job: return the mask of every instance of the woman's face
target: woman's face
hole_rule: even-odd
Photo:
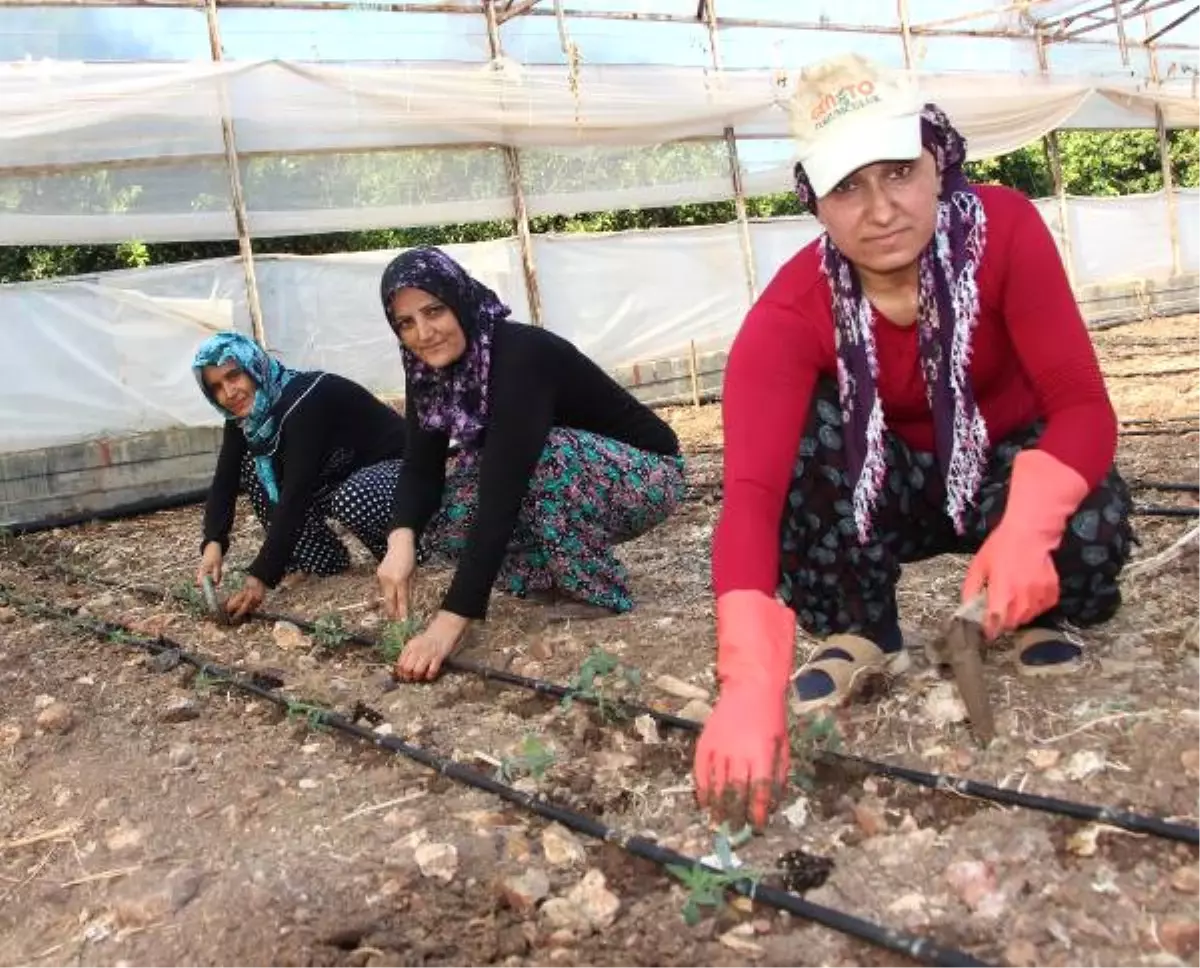
[[[845,178],[829,193],[819,199],[817,216],[839,250],[857,267],[880,275],[905,269],[916,262],[934,234],[941,180],[933,155],[925,150],[916,161],[884,161],[865,166]]]
[[[406,287],[393,294],[391,305],[391,326],[402,344],[425,364],[436,369],[442,369],[458,361],[467,349],[466,338],[454,312],[439,298],[421,289]]]
[[[242,419],[249,415],[253,407],[257,386],[252,377],[244,371],[236,361],[231,360],[221,364],[205,366],[202,371],[202,377],[212,397],[220,407],[233,414],[235,418]]]

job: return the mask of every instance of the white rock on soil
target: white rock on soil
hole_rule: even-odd
[[[56,701],[54,697],[46,694],[40,694],[34,698],[34,707],[36,711],[41,711],[53,704]]]
[[[546,900],[539,909],[539,917],[547,931],[555,932],[559,931],[580,932],[587,930],[588,926],[585,918],[577,906],[565,897],[557,897]]]
[[[802,829],[807,823],[809,812],[809,803],[807,798],[801,795],[781,813],[792,829]]]
[[[581,881],[567,895],[568,899],[579,906],[584,915],[594,930],[601,930],[612,925],[616,919],[621,903],[619,898],[611,891],[607,889],[605,875],[595,868],[589,870]]]
[[[1089,750],[1082,750],[1075,753],[1070,757],[1065,766],[1065,771],[1068,778],[1077,782],[1083,780],[1104,770],[1106,763],[1104,754]]]
[[[293,622],[279,621],[273,626],[272,635],[276,645],[281,649],[290,651],[303,649],[307,647],[308,641],[301,630]]]
[[[579,840],[568,830],[560,825],[554,824],[544,829],[541,835],[542,848],[547,862],[552,866],[561,867],[584,863],[586,859],[586,852]]]
[[[1200,750],[1195,748],[1191,748],[1180,754],[1180,762],[1187,776],[1194,779],[1200,775]]]
[[[67,704],[56,701],[41,710],[36,719],[37,726],[44,731],[60,734],[64,734],[70,731],[74,724],[74,717],[71,709]]]
[[[105,842],[108,849],[113,852],[118,852],[135,848],[141,845],[144,835],[139,828],[124,823],[110,831],[106,837]]]
[[[1173,889],[1182,893],[1196,894],[1200,889],[1200,870],[1193,863],[1175,870],[1171,878],[1171,885]]]
[[[171,746],[168,753],[168,760],[171,767],[178,769],[183,769],[192,766],[196,758],[196,751],[194,747],[189,744],[183,743],[178,743]]]
[[[656,720],[648,714],[641,714],[634,719],[634,727],[635,731],[641,740],[648,745],[656,745],[662,742],[658,732]]]
[[[1060,751],[1052,749],[1040,748],[1035,749],[1030,749],[1026,754],[1026,759],[1034,769],[1041,771],[1049,769],[1057,764],[1060,758]]]
[[[654,684],[656,688],[678,698],[689,700],[706,700],[710,697],[707,690],[699,686],[686,682],[668,674],[664,674],[655,679]]]
[[[945,879],[964,903],[973,911],[990,915],[996,914],[997,903],[1003,901],[998,893],[996,877],[990,865],[977,860],[965,860],[952,863],[945,871]]]
[[[924,713],[936,726],[940,727],[964,721],[967,717],[967,711],[955,685],[951,683],[938,683],[924,698]]]
[[[539,902],[549,894],[550,886],[548,875],[540,868],[532,867],[519,874],[506,877],[501,883],[501,895],[510,908],[521,914],[527,914],[533,910]]]
[[[165,723],[181,723],[199,718],[200,711],[196,702],[187,696],[173,696],[162,707],[158,718]]]
[[[434,843],[422,843],[416,848],[414,855],[419,868],[423,876],[433,878],[448,882],[455,876],[458,864],[458,851],[452,843]]]
[[[23,735],[23,731],[20,723],[12,722],[7,722],[0,725],[0,749],[7,749],[14,746],[19,742]]]
[[[719,940],[721,944],[733,950],[750,955],[758,955],[763,953],[764,949],[760,945],[748,939],[756,932],[752,923],[747,923],[740,924],[720,935]]]
[[[693,720],[703,724],[712,713],[712,708],[708,702],[700,699],[693,699],[686,704],[678,713],[681,718]]]

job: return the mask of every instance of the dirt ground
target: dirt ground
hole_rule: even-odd
[[[703,906],[693,926],[682,918],[688,891],[660,869],[398,758],[217,688],[181,667],[161,672],[138,651],[3,607],[0,631],[0,962],[7,964],[259,964],[292,965],[549,964],[897,964],[897,956],[760,905]],[[832,875],[808,899],[965,949],[983,960],[1018,965],[1197,964],[1197,850],[1159,839],[836,770],[804,768],[766,832],[736,849],[746,868],[769,874],[795,848],[833,861]],[[380,729],[490,774],[501,770],[526,788],[697,857],[714,851],[713,834],[694,805],[689,774],[693,738],[597,714],[454,672],[427,686],[393,686],[380,655],[258,623],[223,630],[181,604],[65,575],[63,565],[96,579],[169,588],[188,582],[196,564],[200,508],[191,508],[9,540],[0,556],[0,585],[172,638],[225,664],[277,675],[289,695],[349,712],[359,702],[382,714]],[[1086,670],[1050,681],[1019,678],[1001,645],[985,661],[1000,737],[985,751],[975,746],[949,685],[928,665],[922,648],[954,608],[965,560],[949,557],[905,569],[900,609],[915,668],[872,698],[840,711],[835,726],[844,751],[1075,800],[1198,822],[1197,558],[1194,551],[1155,572],[1127,577],[1124,608],[1108,626],[1084,633]],[[584,622],[500,595],[466,656],[512,671],[568,683],[598,647],[641,675],[626,691],[665,710],[701,717],[713,694],[713,619],[707,554],[720,500],[720,409],[670,411],[691,456],[689,501],[665,526],[622,549],[640,606],[631,615]],[[1197,482],[1197,317],[1124,326],[1095,334],[1123,426],[1119,462],[1130,482]],[[355,572],[273,593],[268,608],[377,632],[372,567],[359,547]],[[1190,518],[1138,517],[1138,561],[1154,556],[1196,524]],[[248,563],[261,531],[241,514],[230,564]],[[1196,506],[1195,493],[1137,490],[1139,505]],[[431,608],[449,575],[435,569],[421,573],[420,603]]]

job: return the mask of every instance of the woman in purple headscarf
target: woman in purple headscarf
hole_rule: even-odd
[[[1078,668],[1081,649],[1063,630],[1107,621],[1121,602],[1117,579],[1131,544],[1129,491],[1113,467],[1117,423],[1091,343],[1049,231],[1032,203],[1010,188],[969,185],[962,172],[966,143],[940,109],[923,101],[910,75],[884,72],[856,55],[826,61],[803,72],[792,107],[800,160],[795,172],[799,198],[825,231],[781,268],[750,312],[732,347],[724,382],[724,502],[714,541],[719,699],[697,746],[694,769],[701,804],[730,804],[760,824],[787,775],[786,696],[799,714],[845,701],[874,672],[902,670],[906,660],[895,594],[902,565],[950,552],[972,556],[960,598],[981,603],[988,638],[1012,633],[1018,670],[1034,676]],[[793,679],[796,625],[824,641]]]
[[[433,679],[472,621],[484,619],[493,586],[522,597],[547,592],[619,613],[633,608],[625,570],[610,547],[644,533],[665,519],[683,498],[683,460],[674,431],[567,341],[542,329],[511,322],[507,305],[436,247],[404,252],[386,268],[380,288],[384,312],[400,343],[405,375],[409,437],[405,465],[398,482],[388,553],[377,570],[386,614],[395,619],[408,617],[419,546],[456,557],[457,569],[439,610],[423,633],[410,640],[396,664],[397,675],[408,680]],[[447,457],[452,439],[462,448],[447,476]]]

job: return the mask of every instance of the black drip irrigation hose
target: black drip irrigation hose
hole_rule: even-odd
[[[1147,517],[1164,517],[1187,518],[1200,516],[1200,507],[1192,507],[1146,506],[1134,506],[1131,514]]]
[[[1200,844],[1200,828],[1130,811],[1016,791],[948,774],[932,773],[832,751],[821,751],[815,758],[831,766],[850,766],[877,775],[900,780],[924,787],[1078,819],[1098,822],[1135,832],[1191,844]],[[559,699],[569,696],[575,701],[597,705],[599,700],[558,684],[531,678],[452,656],[442,663],[451,670],[475,674]],[[659,711],[646,705],[616,700],[605,700],[605,704],[626,717],[648,715],[662,725],[698,734],[703,725],[699,722]],[[255,612],[251,619],[269,622],[286,621],[311,634],[318,629],[316,624],[296,616],[272,612]],[[358,633],[345,633],[345,640],[369,647],[377,647],[377,641]]]
[[[1090,821],[1193,845],[1200,845],[1200,828],[1130,811],[1017,791],[949,774],[929,772],[832,751],[821,751],[815,758],[831,766],[848,767],[935,790],[955,793],[1017,807]],[[563,685],[502,670],[466,659],[450,656],[442,664],[449,670],[475,675],[557,699],[571,696],[571,700],[599,706],[599,700]],[[698,734],[703,727],[700,722],[657,710],[652,707],[623,700],[605,700],[614,711],[628,718],[647,714],[661,725]],[[182,597],[147,584],[130,585],[79,572],[66,564],[44,563],[71,577],[156,598],[170,597],[183,601]],[[299,616],[271,611],[255,611],[248,618],[262,623],[287,622],[310,634],[318,632],[318,625]],[[344,641],[370,648],[378,648],[379,640],[357,632],[344,630],[341,634]]]
[[[1150,490],[1195,493],[1200,493],[1200,484],[1188,482],[1135,481],[1129,484],[1131,490]]]
[[[304,709],[313,725],[325,726],[421,764],[450,779],[487,792],[594,839],[613,844],[631,854],[660,865],[721,872],[695,859],[643,838],[627,835],[595,818],[551,802],[537,795],[524,793],[496,779],[393,736],[380,735],[326,708],[305,702]],[[831,908],[807,901],[798,895],[744,878],[728,884],[736,893],[925,964],[940,966],[988,966],[968,953]],[[16,596],[8,587],[0,583],[0,597],[12,606],[85,629],[100,638],[111,640],[116,632],[120,642],[154,655],[169,654],[213,679],[290,711],[296,704],[275,689],[270,689],[187,650],[163,635],[153,639],[135,635],[127,626],[103,620],[83,619],[70,611]]]

